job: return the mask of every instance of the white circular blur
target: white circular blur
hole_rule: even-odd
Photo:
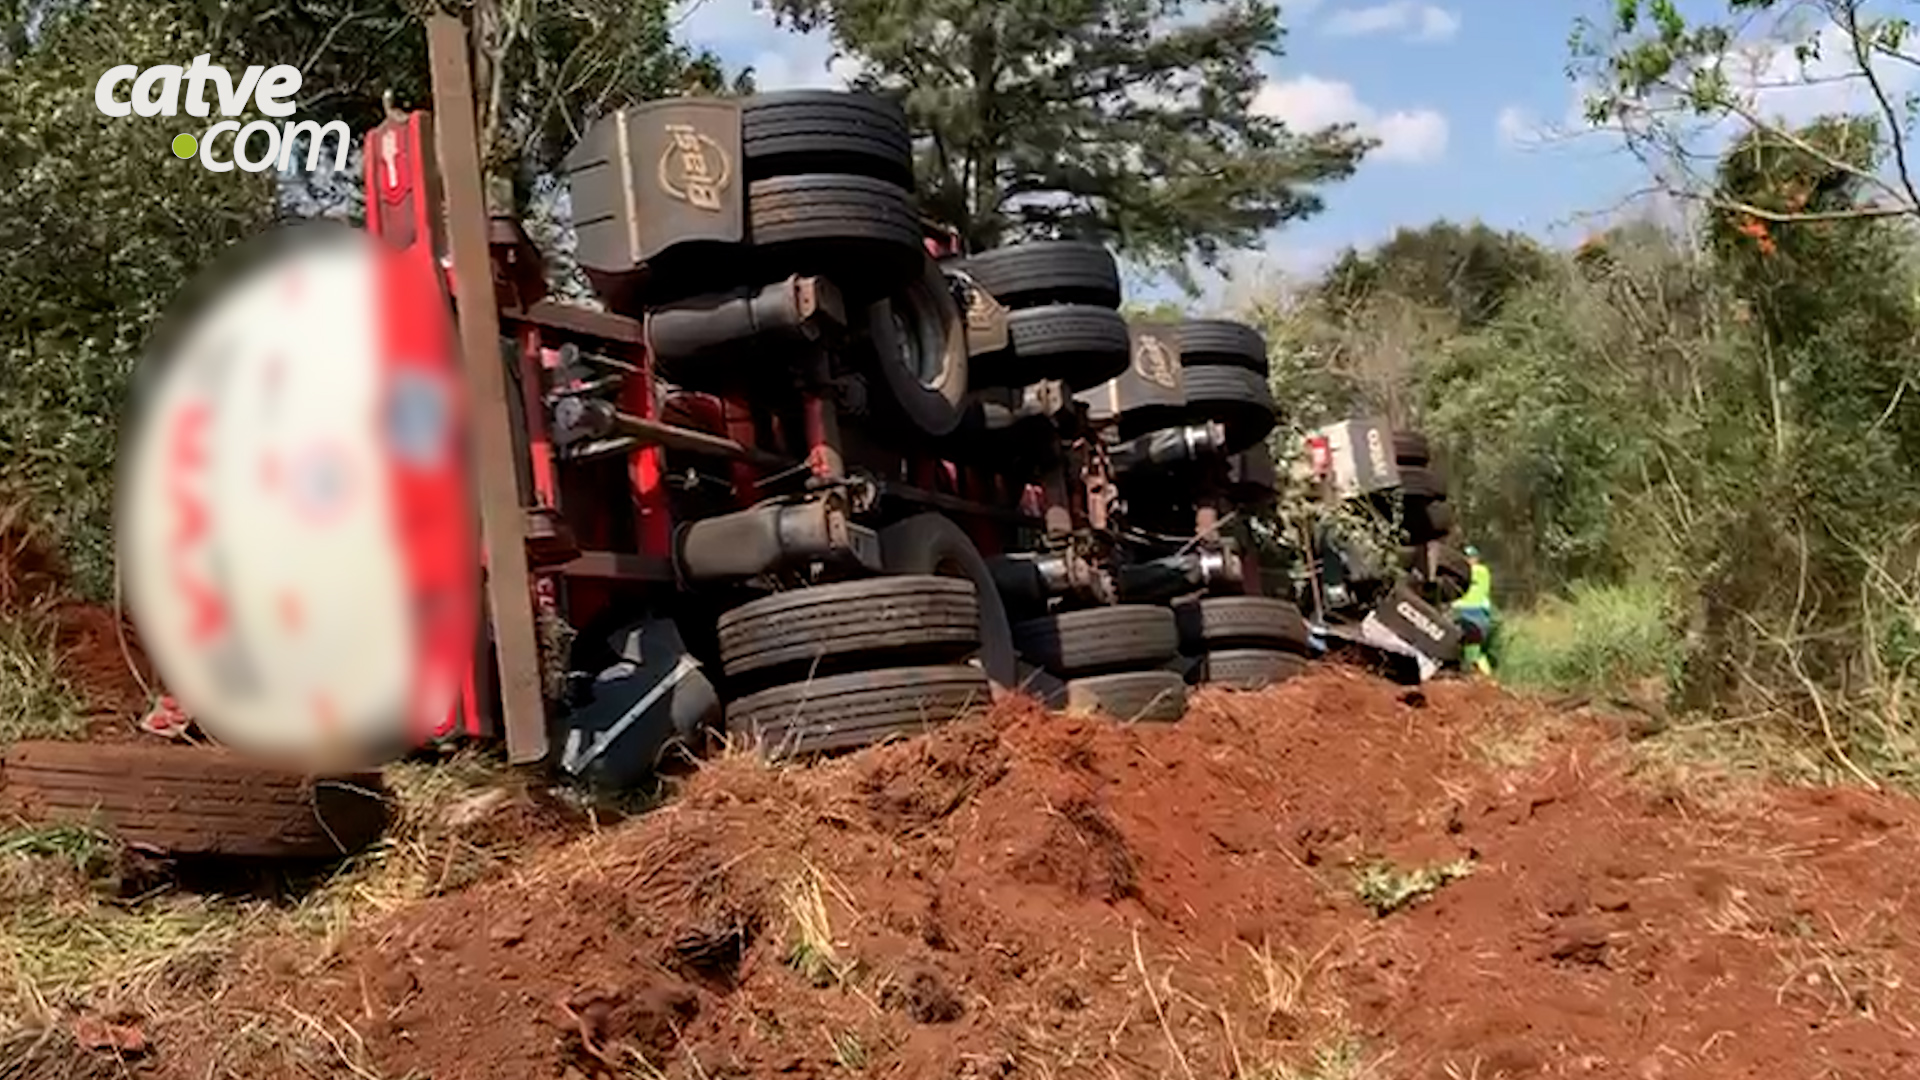
[[[137,436],[125,450],[118,538],[131,615],[166,686],[209,735],[238,749],[317,761],[360,755],[402,736],[413,676],[415,634],[382,437],[385,376],[380,341],[377,253],[353,234],[293,246],[232,281],[182,328],[170,355],[149,358],[163,367],[137,419]]]

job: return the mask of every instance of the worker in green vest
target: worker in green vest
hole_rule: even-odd
[[[1491,675],[1491,664],[1486,654],[1488,642],[1493,632],[1495,616],[1490,568],[1481,560],[1477,547],[1469,546],[1464,550],[1470,565],[1470,587],[1452,606],[1453,614],[1463,631],[1462,663],[1467,669],[1483,675]]]

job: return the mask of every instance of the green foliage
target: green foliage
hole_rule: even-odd
[[[1400,228],[1390,240],[1368,253],[1349,248],[1325,275],[1317,291],[1324,302],[1337,307],[1358,306],[1385,293],[1452,315],[1462,327],[1477,328],[1494,318],[1511,295],[1555,272],[1554,260],[1535,241],[1521,234],[1498,232],[1477,221],[1468,226],[1442,221],[1420,229]]]
[[[421,0],[315,0],[291,6],[262,0],[215,4],[186,0],[55,0],[0,6],[0,175],[0,297],[0,482],[28,498],[60,544],[82,592],[101,599],[111,587],[112,468],[128,376],[149,336],[183,285],[229,245],[259,232],[275,218],[276,186],[311,184],[313,178],[209,171],[170,156],[169,138],[199,120],[101,116],[92,98],[96,79],[111,65],[181,63],[203,52],[225,65],[295,63],[305,75],[297,102],[308,119],[345,120],[359,133],[381,118],[381,93],[391,90],[398,105],[426,105],[429,86]],[[717,60],[672,44],[668,0],[547,0],[507,6],[484,1],[471,6],[490,36],[476,73],[491,168],[513,181],[520,206],[592,116],[630,102],[722,83]],[[339,186],[350,219],[359,199],[357,181],[347,176]]]
[[[1443,221],[1418,229],[1402,229],[1387,243],[1372,251],[1347,250],[1321,281],[1286,306],[1258,305],[1241,316],[1261,326],[1273,346],[1273,378],[1276,394],[1300,427],[1308,429],[1355,415],[1378,415],[1400,424],[1411,424],[1421,408],[1417,383],[1429,362],[1466,327],[1480,326],[1494,317],[1515,293],[1562,272],[1558,262],[1527,237],[1497,232],[1477,223],[1465,226]]]
[[[1277,320],[1282,349],[1301,347],[1313,359],[1278,376],[1283,398],[1295,378],[1325,400],[1425,429],[1435,440],[1465,533],[1488,554],[1503,607],[1520,610],[1502,640],[1502,676],[1535,685],[1586,687],[1663,675],[1680,706],[1722,716],[1765,717],[1848,770],[1865,762],[1891,776],[1912,770],[1920,716],[1913,703],[1920,660],[1920,396],[1912,358],[1920,348],[1918,245],[1905,219],[1861,210],[1878,189],[1863,177],[1885,158],[1873,124],[1829,119],[1790,130],[1753,129],[1722,155],[1697,237],[1643,221],[1614,229],[1566,256],[1543,256],[1490,304],[1461,304],[1407,255],[1414,245],[1347,258],[1324,286]],[[1360,302],[1344,307],[1326,301],[1358,292]]]
[[[94,106],[94,83],[111,65],[176,63],[213,47],[203,32],[164,7],[127,0],[96,0],[49,15],[34,46],[0,71],[0,211],[0,350],[0,451],[9,482],[49,518],[85,591],[103,596],[111,582],[111,469],[126,380],[140,348],[183,281],[219,251],[268,223],[271,193],[265,174],[213,173],[172,157],[167,147],[179,118],[105,117]]]
[[[1680,666],[1683,645],[1674,631],[1665,590],[1655,583],[1641,581],[1618,584],[1578,583],[1566,597],[1548,596],[1529,610],[1504,619],[1500,630],[1499,675],[1502,682],[1517,686],[1579,693],[1613,693],[1651,681],[1663,687],[1670,685]]]
[[[1561,280],[1519,295],[1488,326],[1450,341],[1420,376],[1425,429],[1444,444],[1457,508],[1470,524],[1499,522],[1499,529],[1474,529],[1475,540],[1501,572],[1499,580],[1508,599],[1524,601],[1557,582],[1621,573],[1628,553],[1619,531],[1632,527],[1632,514],[1616,503],[1616,491],[1639,465],[1643,432],[1637,430],[1628,393],[1608,364],[1621,343],[1618,315],[1605,294]]]
[[[1126,302],[1122,308],[1122,314],[1131,322],[1152,322],[1178,324],[1186,320],[1188,316],[1186,308],[1175,301],[1162,300],[1150,304],[1133,301]]]
[[[1182,0],[936,0],[908,5],[890,0],[768,0],[777,16],[798,27],[829,26],[839,51],[860,63],[862,84],[901,97],[916,130],[928,137],[919,164],[923,201],[935,216],[956,226],[975,249],[993,246],[1008,235],[1066,235],[1109,239],[1132,257],[1181,271],[1190,255],[1211,266],[1226,249],[1253,246],[1272,228],[1321,209],[1317,187],[1348,176],[1371,143],[1345,125],[1308,133],[1295,132],[1253,108],[1267,60],[1281,54],[1280,9],[1265,0],[1231,0],[1203,5]]]

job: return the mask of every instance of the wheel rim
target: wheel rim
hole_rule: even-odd
[[[905,369],[921,386],[937,388],[943,374],[943,349],[932,321],[926,317],[925,296],[917,288],[906,296],[907,303],[893,305],[892,315],[899,359]]]

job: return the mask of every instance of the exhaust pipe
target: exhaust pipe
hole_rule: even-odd
[[[675,546],[675,565],[682,583],[697,584],[744,580],[787,567],[814,561],[849,562],[875,572],[882,570],[877,532],[852,522],[839,498],[823,497],[797,503],[771,503],[690,523],[679,528]]]
[[[1116,472],[1128,472],[1147,467],[1172,464],[1224,453],[1227,441],[1226,428],[1216,421],[1202,424],[1166,429],[1141,436],[1114,448],[1110,455]]]

